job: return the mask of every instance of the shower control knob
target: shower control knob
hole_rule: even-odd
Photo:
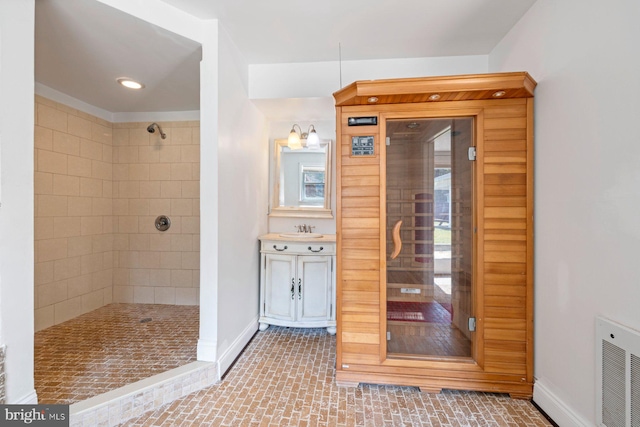
[[[164,231],[168,230],[171,224],[170,218],[166,216],[162,215],[158,216],[155,220],[155,227],[160,231]]]

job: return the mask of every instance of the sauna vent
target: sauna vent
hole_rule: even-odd
[[[596,396],[597,427],[640,427],[640,332],[598,316],[596,323]]]

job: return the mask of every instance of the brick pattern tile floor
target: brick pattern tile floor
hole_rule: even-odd
[[[54,403],[65,404],[74,403],[186,364],[196,360],[196,349],[198,337],[199,306],[184,306],[141,304],[112,304],[35,333],[35,385],[39,403]]]
[[[258,333],[220,383],[189,395],[159,409],[127,422],[122,426],[288,426],[423,426],[446,427],[463,426],[476,427],[539,427],[551,425],[529,401],[509,399],[508,395],[472,392],[447,391],[437,394],[421,393],[417,388],[361,384],[356,388],[337,387],[335,383],[335,337],[328,335],[324,329],[292,329],[272,326],[265,331]]]

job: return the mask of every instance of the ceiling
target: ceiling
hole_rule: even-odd
[[[249,64],[379,59],[488,54],[536,0],[403,0],[393,3],[388,0],[270,0],[161,0],[201,19],[218,19]],[[199,64],[202,49],[197,43],[119,11],[95,0],[36,0],[35,64],[36,82],[109,112],[135,112],[199,110]],[[115,80],[119,77],[129,77],[142,81],[146,88],[134,92],[120,87]],[[275,111],[273,103],[263,102],[261,106]]]

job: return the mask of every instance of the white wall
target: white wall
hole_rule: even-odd
[[[414,77],[482,73],[487,70],[487,56],[461,56],[426,58],[370,60],[360,61],[327,62],[274,64],[250,64],[249,95],[253,99],[322,97],[326,97],[357,80]]]
[[[33,142],[34,120],[34,0],[4,1],[0,2],[0,230],[0,344],[6,345],[6,403],[36,403],[33,372],[34,340],[34,230],[33,226],[34,208],[34,153]]]
[[[293,124],[297,122],[305,132],[310,124],[314,125],[320,138],[336,141],[335,109],[332,94],[357,80],[467,74],[487,73],[488,56],[457,56],[451,57],[396,59],[358,61],[303,63],[281,64],[253,64],[249,66],[249,96],[263,111],[269,117],[275,117],[269,122],[270,185],[273,185],[273,145],[275,139],[286,139]],[[336,195],[335,188],[336,146],[332,146],[332,200],[331,207],[334,215],[333,219],[288,218],[269,218],[269,232],[293,231],[295,225],[306,223],[315,226],[314,232],[336,234],[335,219]]]
[[[637,136],[637,126],[640,110],[637,100],[640,93],[640,56],[638,52],[640,4],[637,0],[620,0],[613,2],[594,0],[539,0],[491,53],[489,59],[490,71],[528,71],[539,83],[535,94],[535,378],[534,400],[562,426],[595,424],[595,316],[603,315],[640,331],[640,271],[638,264],[640,241],[640,142]]]
[[[225,371],[257,330],[260,262],[258,236],[267,232],[268,164],[267,124],[264,117],[249,100],[247,91],[248,67],[222,26],[218,31],[219,42],[219,88],[218,171],[218,319],[217,344],[221,373]],[[202,221],[209,220],[203,216]]]

